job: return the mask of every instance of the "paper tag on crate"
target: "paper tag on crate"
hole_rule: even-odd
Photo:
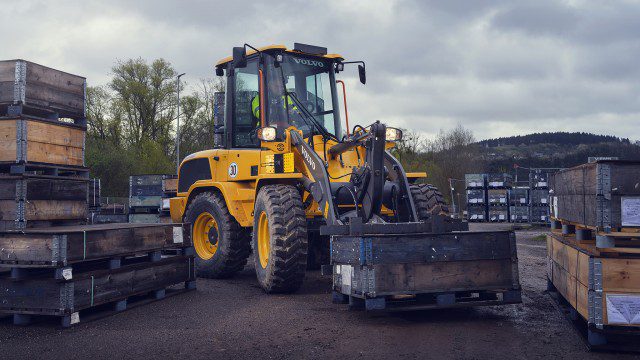
[[[608,324],[613,325],[640,325],[640,296],[634,295],[617,295],[607,294],[606,298],[607,314]]]
[[[62,276],[64,280],[70,280],[73,278],[72,269],[73,268],[66,268],[62,270]]]
[[[640,197],[622,197],[621,202],[621,220],[623,226],[640,226]]]
[[[173,227],[173,242],[176,243],[183,243],[183,231],[182,227]]]
[[[80,322],[80,317],[79,312],[75,312],[70,315],[70,323],[71,325],[76,324]]]

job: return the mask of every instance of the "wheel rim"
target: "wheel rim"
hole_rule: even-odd
[[[219,235],[217,222],[211,214],[206,212],[200,214],[193,224],[193,241],[196,252],[201,259],[208,260],[214,256],[218,248],[218,241]]]
[[[259,261],[262,268],[266,268],[269,260],[270,244],[270,237],[266,212],[262,211],[260,215],[258,222],[257,236]]]

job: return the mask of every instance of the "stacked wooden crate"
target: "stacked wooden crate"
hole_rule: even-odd
[[[66,327],[93,316],[125,310],[133,302],[139,303],[163,298],[169,293],[181,291],[173,285],[184,284],[184,289],[195,289],[194,254],[188,230],[180,225],[146,224],[107,224],[57,227],[0,233],[0,314],[13,314],[15,324],[27,324],[39,317],[58,317]]]
[[[537,170],[532,170],[529,177],[530,187],[530,214],[531,222],[534,223],[547,224],[549,221],[550,208],[549,207],[549,177],[552,175],[547,172],[539,169]]]
[[[640,162],[600,161],[560,171],[551,178],[552,232],[548,237],[548,252],[549,264],[548,277],[551,288],[556,289],[569,304],[575,316],[583,319],[588,325],[589,342],[593,347],[609,345],[619,340],[619,334],[631,335],[637,344],[640,339],[640,191],[637,185],[640,178]],[[624,349],[615,344],[614,349]]]
[[[84,104],[85,78],[73,75],[22,60],[0,61],[0,193],[0,230],[19,229],[60,224],[75,224],[85,222],[87,218],[88,182],[88,170],[84,165],[84,154],[86,127]]]
[[[468,222],[483,222],[488,219],[487,206],[487,188],[486,184],[487,178],[487,174],[465,174],[466,201],[467,215]]]
[[[161,174],[151,174],[149,175],[134,175],[130,176],[129,218],[129,222],[134,223],[159,223],[161,210],[163,206],[163,199],[164,193],[163,189],[164,179],[168,176]]]
[[[177,175],[164,175],[162,182],[162,202],[160,210],[160,223],[171,223],[170,210],[170,199],[177,196],[178,183],[178,179]]]
[[[488,175],[487,187],[489,208],[488,212],[489,216],[489,221],[494,222],[509,222],[509,189],[511,189],[513,184],[513,179],[511,175],[504,173],[493,173]]]
[[[510,221],[514,223],[528,223],[530,219],[529,196],[530,187],[516,187],[509,190],[509,211]]]

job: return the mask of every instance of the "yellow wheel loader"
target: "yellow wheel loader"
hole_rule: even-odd
[[[406,173],[390,151],[402,137],[401,131],[376,121],[367,126],[349,126],[344,83],[336,78],[350,64],[357,64],[360,81],[366,83],[365,63],[361,61],[346,61],[339,54],[329,54],[326,48],[296,43],[292,50],[280,45],[255,48],[247,44],[233,49],[233,56],[220,60],[216,66],[216,75],[226,77],[223,122],[216,122],[214,149],[188,155],[180,165],[177,197],[170,199],[172,221],[191,224],[198,276],[209,278],[226,278],[243,269],[252,252],[257,279],[267,293],[293,292],[301,286],[307,269],[322,265],[323,273],[333,276],[333,300],[368,309],[421,308],[500,304],[521,302],[514,234],[510,232],[469,232],[466,223],[450,218],[442,194],[432,185],[414,183],[426,173]]]

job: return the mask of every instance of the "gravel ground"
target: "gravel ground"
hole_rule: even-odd
[[[545,242],[537,237],[542,231],[523,230],[517,232],[521,282],[523,287],[523,304],[506,306],[372,315],[361,312],[348,311],[345,305],[333,305],[330,300],[330,279],[321,277],[319,272],[310,272],[301,291],[292,295],[265,295],[257,284],[252,268],[248,267],[235,278],[228,280],[198,280],[198,290],[129,310],[123,313],[63,330],[52,323],[41,323],[26,327],[13,327],[8,319],[0,319],[0,359],[50,358],[81,359],[211,358],[264,358],[268,359],[309,358],[440,358],[467,359],[524,358],[621,359],[634,357],[628,354],[589,353],[582,340],[545,291]],[[471,229],[488,228],[474,224]]]

